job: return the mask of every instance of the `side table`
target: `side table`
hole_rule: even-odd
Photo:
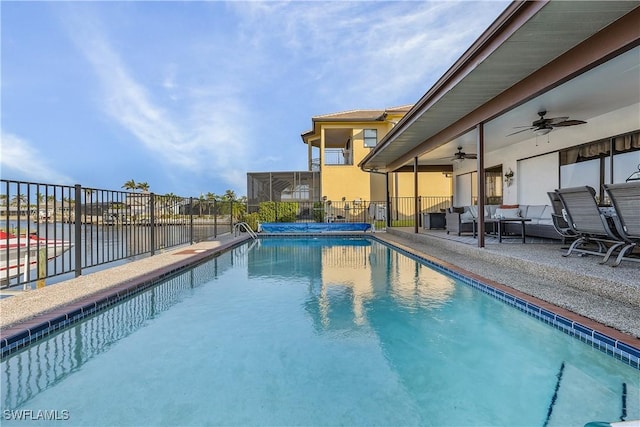
[[[423,214],[423,229],[446,229],[446,217],[445,213],[441,212],[431,212]]]

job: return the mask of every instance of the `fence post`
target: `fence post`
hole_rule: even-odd
[[[155,249],[156,245],[155,232],[156,223],[155,212],[155,194],[150,192],[150,238],[151,256],[155,256]]]
[[[218,201],[214,199],[213,201],[214,207],[214,237],[217,237],[217,219],[218,209],[217,205]]]
[[[75,277],[79,277],[82,272],[82,220],[81,221],[82,211],[81,200],[82,190],[81,185],[77,184],[75,186],[75,193],[74,200],[75,198],[74,213],[74,234],[75,256]]]
[[[189,204],[190,208],[189,210],[190,214],[189,219],[190,217],[190,230],[189,228],[190,236],[190,244],[194,244],[194,230],[193,209],[193,197],[189,197]]]

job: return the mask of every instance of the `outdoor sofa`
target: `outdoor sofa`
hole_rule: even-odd
[[[562,239],[562,237],[556,230],[553,225],[552,216],[553,210],[550,205],[485,205],[485,218],[493,218],[497,215],[502,215],[506,218],[527,218],[531,220],[526,223],[526,235],[529,236],[553,239]],[[477,205],[448,208],[446,215],[446,228],[448,234],[453,233],[459,236],[463,233],[475,233],[477,227],[478,209]],[[521,230],[521,223],[505,223],[505,232],[511,234],[519,234]],[[488,224],[489,228],[493,225]]]

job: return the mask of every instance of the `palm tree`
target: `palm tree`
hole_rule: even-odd
[[[10,204],[12,206],[17,206],[20,204],[27,204],[27,200],[25,195],[23,194],[19,194],[15,196],[14,196],[11,201]]]
[[[143,182],[141,183],[137,183],[135,187],[140,190],[144,193],[148,193],[149,191],[150,186],[149,185],[147,182]]]
[[[138,187],[134,180],[132,179],[130,180],[125,182],[123,186],[120,188],[123,188],[127,190],[135,191]]]

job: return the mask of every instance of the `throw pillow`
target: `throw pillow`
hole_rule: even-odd
[[[509,205],[504,204],[499,206],[500,209],[510,209],[519,208],[519,204]]]

